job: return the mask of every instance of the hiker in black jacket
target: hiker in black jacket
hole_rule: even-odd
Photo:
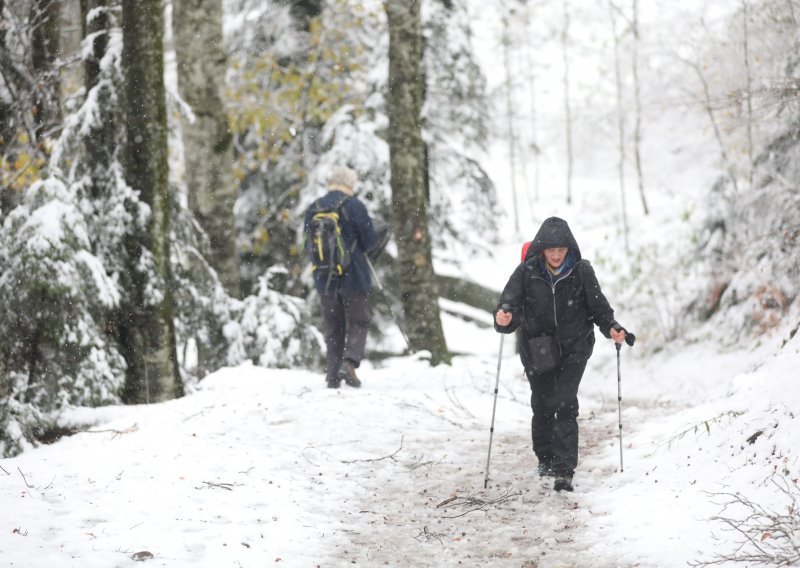
[[[555,216],[545,220],[529,247],[525,260],[515,269],[503,291],[495,317],[495,329],[501,333],[510,333],[522,326],[521,339],[526,342],[523,365],[531,387],[533,449],[539,461],[538,470],[540,476],[555,478],[554,489],[572,491],[572,479],[578,460],[578,387],[595,342],[594,325],[598,326],[602,334],[617,343],[625,341],[625,331],[615,320],[613,311],[601,290],[591,264],[584,259],[566,221]],[[511,307],[509,312],[499,308],[505,304]]]
[[[319,274],[315,273],[315,285],[320,298],[324,323],[324,333],[327,351],[326,380],[328,388],[338,388],[343,380],[351,387],[361,387],[361,382],[355,371],[363,357],[369,323],[371,318],[369,299],[372,282],[366,254],[380,247],[381,243],[365,206],[354,194],[354,188],[357,182],[357,172],[344,166],[336,166],[328,179],[328,193],[314,202],[305,214],[305,231],[307,235],[314,212],[321,210],[339,210],[340,214],[341,234],[344,246],[350,255],[350,263],[344,273],[333,282]]]

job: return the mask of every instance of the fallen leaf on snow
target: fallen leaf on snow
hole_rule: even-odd
[[[147,551],[140,551],[133,554],[131,558],[136,561],[143,561],[154,558],[154,556],[151,552]]]

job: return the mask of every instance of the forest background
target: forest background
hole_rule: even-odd
[[[441,328],[440,310],[476,323],[490,310],[511,267],[484,269],[501,243],[528,240],[543,219],[556,211],[592,236],[585,248],[647,353],[656,353],[668,343],[711,341],[725,349],[748,349],[778,337],[786,344],[800,328],[797,288],[800,279],[798,169],[798,5],[792,0],[744,0],[736,2],[647,2],[455,1],[249,0],[0,0],[0,455],[11,456],[79,429],[66,410],[77,407],[163,401],[195,390],[207,373],[248,361],[266,367],[321,369],[323,352],[316,301],[301,243],[300,215],[324,189],[333,165],[347,163],[360,174],[359,193],[373,216],[392,225],[393,240],[377,266],[388,302],[376,301],[370,353],[375,360],[407,351],[396,326],[406,330],[412,352],[426,351],[432,364],[447,363],[451,357]]]

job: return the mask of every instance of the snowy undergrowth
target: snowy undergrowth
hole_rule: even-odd
[[[129,566],[135,553],[150,553],[154,566],[344,566],[635,566],[670,567],[731,552],[741,539],[710,519],[721,514],[723,493],[740,493],[776,510],[786,506],[785,497],[771,482],[798,479],[796,394],[790,372],[800,361],[800,339],[796,336],[781,349],[781,337],[751,352],[720,352],[708,344],[668,348],[653,356],[635,348],[621,352],[625,472],[619,472],[616,360],[612,344],[601,340],[585,375],[581,395],[581,458],[573,494],[557,494],[535,476],[535,460],[530,450],[529,389],[510,341],[505,343],[488,488],[483,488],[498,344],[496,333],[448,317],[444,323],[450,342],[473,355],[456,358],[452,367],[430,368],[424,358],[404,357],[362,366],[363,389],[324,389],[322,376],[304,371],[272,370],[247,365],[224,369],[206,378],[195,394],[159,405],[75,410],[74,422],[96,424],[90,431],[0,462],[0,505],[4,511],[0,553],[9,566]]]

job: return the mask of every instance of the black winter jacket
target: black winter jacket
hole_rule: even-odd
[[[595,339],[593,326],[597,325],[603,335],[610,338],[610,330],[615,323],[613,310],[602,292],[591,264],[580,257],[580,250],[565,221],[557,218],[551,218],[546,220],[534,239],[524,262],[515,269],[502,293],[498,308],[504,304],[511,305],[513,315],[509,326],[498,326],[495,322],[495,329],[502,333],[512,333],[522,324],[523,340],[544,335],[556,335],[561,350],[562,362],[566,364],[587,360],[591,356]],[[575,264],[553,284],[541,268],[540,257],[544,248],[567,246],[576,260]],[[529,362],[523,361],[525,366],[529,368]],[[523,356],[527,350],[522,349]]]

